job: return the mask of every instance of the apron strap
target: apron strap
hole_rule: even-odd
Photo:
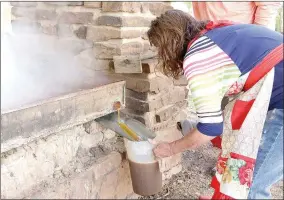
[[[277,64],[281,61],[283,60],[283,44],[281,44],[270,52],[270,53],[263,58],[262,61],[255,66],[250,73],[247,79],[243,88],[243,91],[246,91],[253,87],[258,81],[262,78]]]

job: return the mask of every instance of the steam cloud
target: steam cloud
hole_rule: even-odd
[[[44,36],[31,28],[21,25],[17,25],[17,32],[27,31],[27,28],[35,34],[27,34],[1,33],[1,92],[1,112],[4,110],[16,109],[21,106],[52,97],[59,96],[66,93],[78,91],[84,85],[93,82],[99,82],[103,81],[107,78],[99,74],[92,69],[84,67],[82,63],[75,57],[81,52],[88,48],[91,53],[92,43],[85,40],[75,40],[71,38],[58,39],[56,36]]]

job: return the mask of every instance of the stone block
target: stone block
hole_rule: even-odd
[[[98,2],[100,1],[95,2],[93,1],[94,2],[88,1],[84,1],[84,6],[90,8],[101,8],[102,6],[102,2]]]
[[[178,79],[174,79],[174,85],[179,86],[187,86],[188,85],[188,81],[185,76],[182,76]]]
[[[113,56],[114,65],[115,73],[142,73],[142,66],[140,56]]]
[[[101,25],[119,27],[146,27],[150,26],[151,21],[155,18],[153,16],[127,15],[126,16],[120,13],[116,14],[110,15],[103,15],[98,18],[98,24]]]
[[[25,7],[12,7],[11,9],[11,13],[14,17],[18,18],[16,17],[22,17],[35,20],[36,19],[35,14],[36,9],[35,8]]]
[[[126,97],[133,97],[139,100],[146,101],[148,100],[149,93],[147,92],[137,92],[130,89],[126,89],[126,93],[125,91]]]
[[[105,176],[101,186],[100,190],[98,194],[98,199],[115,199],[116,188],[118,180],[118,170],[114,170]]]
[[[169,4],[168,4],[165,2],[149,2],[149,9],[152,14],[156,16],[159,16],[164,13],[168,10],[170,10],[174,8]]]
[[[149,3],[151,2],[141,2],[141,11],[142,13],[146,13],[150,12],[149,7]]]
[[[111,78],[102,81],[103,86],[98,85],[92,89],[86,89],[77,93],[71,93],[71,94],[58,97],[40,104],[31,106],[24,109],[2,112],[1,117],[5,116],[5,120],[1,121],[1,143],[2,153],[12,148],[14,148],[33,140],[43,135],[47,135],[78,125],[105,115],[113,111],[113,102],[120,101],[124,107],[124,90],[125,82],[121,81],[113,82]],[[27,113],[29,117],[27,119],[25,113]],[[101,75],[107,76],[104,74],[98,74]],[[93,87],[92,85],[87,87]],[[35,109],[30,109],[35,107]]]
[[[167,111],[169,112],[160,112],[159,117],[159,121],[165,121],[162,119],[167,118],[166,116],[170,115],[170,113],[175,111],[176,108],[172,107],[170,107],[171,104],[175,104],[177,102],[185,100],[186,97],[184,88],[176,87],[168,91],[170,92],[164,92],[160,94],[154,95],[153,96],[151,100],[147,101],[142,101],[133,97],[126,97],[126,106],[127,108],[143,112],[148,112],[159,109],[165,106],[168,106]]]
[[[66,1],[62,2],[45,2],[45,4],[47,4],[59,6],[81,6],[83,5],[83,1]]]
[[[102,141],[104,136],[102,132],[98,132],[94,134],[84,134],[80,137],[82,137],[81,146],[81,147],[85,149],[89,149],[95,146]]]
[[[124,12],[137,13],[141,11],[141,3],[139,2],[103,2],[102,5],[102,11],[105,12]]]
[[[126,116],[133,118],[139,121],[144,124],[149,128],[154,131],[159,131],[174,126],[176,126],[176,122],[181,120],[185,118],[181,111],[182,110],[186,108],[187,102],[185,99],[183,102],[178,102],[175,104],[169,105],[165,107],[160,108],[160,109],[149,112],[144,112],[136,111],[132,109],[127,109],[127,108],[122,111]],[[162,122],[160,115],[160,113],[164,113],[165,112],[170,114],[168,114],[168,118],[165,117]],[[173,114],[172,110],[176,111]]]
[[[173,84],[171,79],[165,76],[160,73],[155,73],[151,74],[142,74],[124,75],[126,82],[126,88],[137,92],[151,92],[154,94],[156,94],[172,85]]]
[[[149,29],[148,27],[144,28],[145,27],[123,27],[119,28],[121,29],[121,38],[126,38],[124,39],[133,38],[142,37],[145,32]]]
[[[101,26],[88,26],[87,35],[87,39],[95,42],[104,41],[112,39],[127,39],[140,37],[148,28],[132,27],[123,27],[117,28],[119,27]]]
[[[56,36],[58,32],[57,26],[55,22],[47,21],[43,20],[45,21],[41,21],[40,23],[39,32],[47,35],[52,35]]]
[[[74,24],[89,24],[93,23],[93,13],[91,12],[64,12],[59,16],[58,21],[59,23]]]
[[[81,39],[86,39],[87,31],[87,26],[75,24],[58,24],[58,33],[59,37],[73,37]]]
[[[11,7],[12,6],[19,7],[33,7],[37,6],[37,2],[18,2],[14,1],[16,2],[10,2]]]
[[[142,63],[142,67],[143,73],[153,73],[161,71],[160,68],[159,63],[157,59],[146,59],[141,61]]]
[[[78,63],[78,67],[79,66],[89,69],[87,70],[98,71],[108,71],[110,67],[110,60],[104,60],[96,59],[92,49],[90,48],[85,50],[84,50],[79,53],[79,54],[74,57],[74,62]]]
[[[97,167],[98,163],[94,161],[91,165],[79,172],[74,172],[68,176],[61,174],[61,177],[50,179],[42,186],[42,190],[38,191],[34,194],[26,196],[26,198],[37,199],[44,199],[49,198],[56,199],[60,198],[65,199],[94,199],[110,197],[114,198],[116,194],[116,189],[119,181],[117,177],[120,177],[120,169],[121,165],[117,167],[103,176],[98,179],[95,179],[94,172]]]
[[[13,16],[18,17],[27,18],[33,20],[52,20],[56,19],[57,15],[57,13],[53,10],[35,9],[36,8],[26,7],[12,7],[11,12]]]
[[[107,130],[103,131],[104,139],[107,140],[114,138],[116,135],[117,134],[113,131],[109,129],[105,129]]]
[[[88,26],[87,33],[87,39],[93,41],[93,42],[104,41],[111,39],[118,39],[122,37],[120,37],[121,33],[120,29],[111,27],[99,26]]]
[[[155,139],[155,140],[157,143],[164,142],[171,142],[179,139],[182,138],[182,134],[181,133],[176,127],[177,126],[173,126],[173,127],[168,128],[164,130],[158,131],[156,132],[157,136]]]
[[[149,124],[153,124],[153,128],[163,128],[163,125],[169,123],[170,125],[173,121],[173,124],[177,124],[176,123],[180,117],[179,116],[182,110],[186,108],[187,102],[185,99],[184,101],[180,101],[175,103],[161,108],[153,112],[146,113],[146,119],[150,120],[149,121]],[[161,125],[161,127],[158,126]]]
[[[120,166],[122,159],[121,154],[117,152],[113,152],[109,154],[108,155],[98,159],[96,162],[97,164],[93,169],[93,171],[94,175],[93,175],[95,179],[99,179],[112,171],[116,169]]]
[[[122,162],[118,172],[118,181],[116,189],[115,198],[118,199],[124,199],[129,195],[133,193],[132,183],[131,178],[129,166],[129,164],[127,160],[123,160],[123,162]]]
[[[67,196],[71,199],[85,199],[89,198],[96,193],[94,186],[94,184],[92,178],[92,172],[91,170],[87,170],[87,171],[81,173],[72,179],[70,181],[70,186],[66,188],[65,195],[67,192]]]
[[[75,158],[78,149],[80,145],[80,139],[79,135],[84,132],[83,131],[82,127],[77,127],[70,130],[63,131],[59,133],[33,143],[17,148],[17,150],[10,155],[2,153],[1,164],[1,177],[5,177],[5,174],[8,173],[10,178],[1,179],[7,184],[4,189],[1,186],[1,194],[6,198],[23,198],[24,193],[28,191],[35,186],[45,179],[53,174],[55,170],[61,169]],[[8,184],[10,179],[13,181],[13,184]],[[6,173],[4,169],[4,168],[7,168]]]
[[[115,56],[124,55],[130,55],[128,56],[135,55],[139,55],[144,52],[146,52],[148,47],[146,43],[140,38],[136,38],[138,39],[116,39],[110,40],[106,42],[96,42],[94,45],[94,52],[96,56],[96,58],[103,59],[112,59],[114,55]]]

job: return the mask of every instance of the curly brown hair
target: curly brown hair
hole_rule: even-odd
[[[169,10],[151,22],[151,26],[147,33],[151,45],[157,47],[158,52],[159,62],[161,62],[161,66],[164,74],[172,77],[176,79],[183,74],[183,61],[187,48],[188,43],[203,29],[207,26],[205,21],[198,21],[188,14],[182,11],[178,10]]]

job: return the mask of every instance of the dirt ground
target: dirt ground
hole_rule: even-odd
[[[139,197],[142,199],[197,199],[201,195],[206,195],[211,196],[214,192],[212,188],[210,188],[210,183],[212,175],[212,169],[215,165],[217,156],[219,152],[219,149],[214,148],[210,145],[202,147],[195,151],[188,151],[183,154],[183,170],[179,173],[175,175],[169,180],[167,182],[160,193],[156,195],[145,197]],[[283,199],[283,180],[275,185],[272,189],[272,195],[274,199]]]

